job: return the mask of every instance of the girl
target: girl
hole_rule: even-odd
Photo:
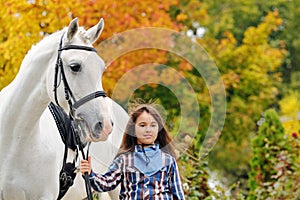
[[[121,183],[120,199],[129,200],[150,200],[155,199],[163,200],[176,199],[180,200],[184,199],[184,194],[182,189],[181,182],[176,161],[174,157],[174,151],[170,143],[171,139],[164,125],[161,117],[158,112],[153,106],[146,104],[142,104],[135,108],[130,114],[130,119],[127,125],[119,151],[114,161],[109,167],[109,171],[104,174],[95,173],[91,168],[91,158],[89,157],[88,161],[82,159],[80,165],[80,170],[82,174],[88,172],[91,185],[93,189],[99,192],[103,192],[115,189]]]

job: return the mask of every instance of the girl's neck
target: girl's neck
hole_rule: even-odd
[[[139,143],[138,145],[143,148],[145,147],[149,147],[154,145],[154,143],[150,144]]]

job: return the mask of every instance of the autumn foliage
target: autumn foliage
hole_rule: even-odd
[[[30,1],[4,1],[0,9],[1,17],[1,29],[0,62],[1,66],[0,71],[0,88],[2,88],[12,80],[18,71],[21,62],[26,53],[31,47],[31,45],[36,43],[45,36],[54,32],[66,26],[72,18],[79,17],[79,23],[87,27],[91,27],[102,17],[105,21],[105,28],[98,43],[107,38],[111,37],[116,33],[122,32],[133,28],[150,27],[161,27],[179,31],[181,25],[171,18],[169,12],[172,6],[177,6],[179,2],[175,0],[166,2],[160,1],[102,1],[80,0],[61,1],[57,0],[53,1],[34,0]],[[136,52],[128,55],[111,65],[108,69],[105,76],[104,84],[108,91],[110,91],[117,79],[125,72],[131,68],[142,63],[152,62],[165,63],[165,52],[157,52],[157,50],[150,50],[146,52]]]

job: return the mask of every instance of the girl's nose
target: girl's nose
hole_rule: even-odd
[[[151,127],[150,126],[146,126],[146,132],[151,132]]]

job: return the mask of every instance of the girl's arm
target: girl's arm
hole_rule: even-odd
[[[180,178],[178,167],[175,159],[173,157],[173,160],[170,171],[170,177],[169,182],[171,193],[174,198],[175,199],[180,200],[184,200],[184,193],[182,188],[182,184]]]
[[[122,164],[122,162],[120,158],[118,156],[110,166],[108,172],[107,172],[104,174],[96,173],[90,170],[88,170],[90,173],[89,178],[92,188],[98,192],[104,192],[112,190],[116,188],[121,181],[123,177],[121,168]],[[84,161],[81,164],[81,171],[84,172],[86,163],[83,163]],[[91,162],[89,158],[89,167]]]

